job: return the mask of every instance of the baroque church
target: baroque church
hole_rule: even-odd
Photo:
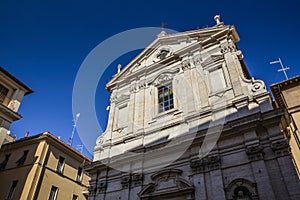
[[[271,96],[263,81],[252,78],[243,60],[243,55],[236,45],[240,38],[234,26],[223,24],[219,16],[215,16],[216,26],[172,34],[162,31],[152,43],[108,82],[107,88],[111,94],[109,116],[106,131],[97,139],[94,151],[94,162],[84,169],[91,175],[89,194],[89,200],[192,200],[233,200],[237,199],[266,200],[275,200],[300,199],[300,190],[299,179],[291,157],[288,144],[279,126],[284,110],[273,108]]]

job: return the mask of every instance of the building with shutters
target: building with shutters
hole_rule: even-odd
[[[73,200],[78,200],[87,199],[88,186],[90,178],[88,174],[84,171],[84,167],[92,162],[90,159],[68,145],[48,132],[24,138],[8,143],[4,144],[0,150],[0,199],[19,200],[64,200],[68,199]]]

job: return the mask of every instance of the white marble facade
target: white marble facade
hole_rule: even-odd
[[[109,116],[107,130],[97,139],[94,151],[94,162],[85,169],[92,175],[89,199],[193,199],[197,200],[212,199],[300,199],[300,191],[299,182],[287,144],[279,128],[280,118],[284,112],[272,108],[270,95],[267,91],[263,81],[252,79],[244,63],[242,52],[235,46],[239,39],[235,27],[222,24],[217,16],[217,26],[174,34],[162,33],[141,53],[133,60],[107,84],[107,89],[111,92]]]

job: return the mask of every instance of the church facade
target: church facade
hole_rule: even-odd
[[[270,95],[262,81],[253,79],[246,68],[241,51],[237,49],[236,43],[240,40],[235,27],[225,24],[216,16],[216,25],[212,27],[173,34],[168,34],[164,31],[146,48],[107,84],[107,89],[111,92],[109,116],[107,130],[97,139],[94,151],[94,162],[84,169],[91,175],[89,194],[89,200],[97,199],[110,200],[120,199],[145,200],[155,199],[167,200],[254,199],[300,199],[300,185],[287,142],[279,127],[283,113],[282,109],[273,109]]]

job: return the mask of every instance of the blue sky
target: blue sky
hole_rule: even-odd
[[[19,111],[24,118],[14,123],[11,128],[11,132],[19,138],[23,137],[27,129],[31,135],[47,131],[61,137],[66,142],[72,133],[72,90],[77,72],[87,55],[100,43],[111,36],[126,30],[141,27],[159,27],[162,22],[167,22],[166,27],[178,31],[185,31],[215,25],[213,18],[216,14],[221,14],[221,20],[228,24],[235,25],[240,36],[241,40],[238,44],[239,49],[243,51],[245,61],[253,78],[264,80],[267,86],[274,83],[284,80],[284,74],[276,72],[280,65],[272,65],[268,63],[280,57],[285,65],[291,68],[287,73],[289,77],[300,75],[299,62],[299,53],[300,17],[298,13],[300,5],[297,1],[259,1],[255,0],[243,1],[215,1],[209,0],[161,1],[118,1],[114,0],[106,1],[33,1],[0,0],[0,64],[10,72],[33,89],[34,93],[25,97]],[[100,81],[98,86],[95,109],[101,126],[105,129],[107,118],[107,110],[109,94],[104,90],[104,85],[116,71],[117,63],[126,64],[136,52],[120,58],[109,67]],[[75,147],[80,141],[76,133],[73,143]],[[85,154],[91,155],[84,149]]]

